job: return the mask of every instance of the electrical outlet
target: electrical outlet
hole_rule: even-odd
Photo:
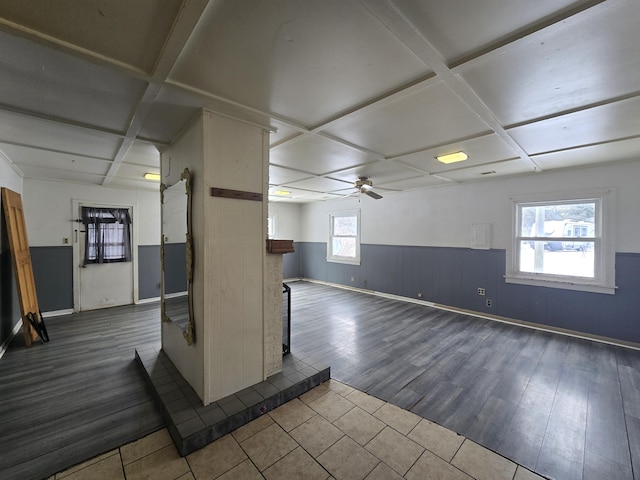
[[[491,307],[492,305],[492,300],[488,299],[486,301],[486,305],[487,307]]]
[[[485,293],[485,288],[479,288],[477,289],[478,295],[483,296],[484,296],[486,292]]]
[[[354,283],[355,281],[355,279],[352,275],[351,280],[351,282]]]
[[[417,295],[418,298],[422,298],[422,294],[420,291]]]

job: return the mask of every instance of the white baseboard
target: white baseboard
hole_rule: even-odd
[[[166,294],[165,297],[167,299],[179,297],[188,295],[188,291],[182,291],[184,292],[179,292],[170,294]]]
[[[67,315],[74,313],[73,309],[62,309],[64,310],[50,311],[42,313],[43,318],[60,316]]]
[[[161,297],[150,297],[152,298],[140,299],[134,303],[138,304],[144,304],[157,302],[161,300]]]
[[[303,279],[299,277],[295,277],[297,278],[291,278],[283,279],[283,282],[286,283],[290,283],[299,281],[303,281]]]

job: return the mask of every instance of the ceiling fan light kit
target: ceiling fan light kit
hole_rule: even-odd
[[[373,183],[368,177],[362,176],[354,183],[354,185],[360,193],[363,193],[377,200],[383,198],[382,196],[377,193],[373,191]]]

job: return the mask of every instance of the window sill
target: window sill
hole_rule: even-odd
[[[327,262],[354,265],[360,265],[360,259],[353,259],[345,257],[327,257]]]
[[[563,289],[588,292],[592,293],[615,294],[616,286],[610,286],[599,284],[576,281],[535,278],[527,276],[516,275],[510,274],[512,275],[505,275],[505,282],[508,283]]]

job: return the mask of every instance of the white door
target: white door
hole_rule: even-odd
[[[75,266],[77,279],[75,293],[75,310],[84,311],[134,303],[134,283],[133,260],[126,262],[104,263],[89,263],[85,265],[84,258],[85,246],[87,239],[87,227],[79,221],[75,226],[77,232],[75,238]],[[82,206],[100,207],[127,208],[133,223],[133,210],[132,206],[86,204],[78,203],[76,211],[79,219],[82,219]],[[131,238],[132,226],[129,233],[133,253],[133,242]]]

